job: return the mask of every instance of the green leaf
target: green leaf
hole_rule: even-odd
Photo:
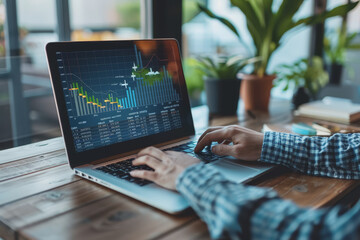
[[[288,81],[283,89],[283,91],[287,91],[289,88],[289,83]]]
[[[249,48],[246,43],[241,36],[234,25],[228,20],[215,14],[207,8],[204,6],[200,4],[198,4],[199,9],[203,12],[208,16],[219,21],[225,25],[227,27],[237,36],[239,40],[243,45],[246,49],[250,49]]]
[[[259,55],[259,49],[260,49],[262,45],[262,41],[263,37],[262,36],[259,32],[257,28],[252,25],[251,23],[247,22],[247,27],[249,32],[252,37],[252,39],[254,43],[256,50],[256,51],[255,55]]]
[[[306,59],[301,59],[294,63],[284,68],[278,70],[278,77],[277,81],[284,82],[288,84],[292,83],[296,86],[303,86],[313,93],[317,91],[322,87],[328,82],[328,74],[324,71],[322,59],[319,57],[313,57],[310,62]],[[286,90],[289,86],[287,84],[283,90]],[[286,69],[286,71],[283,70]]]
[[[242,66],[244,67],[246,65],[253,64],[253,63],[261,61],[261,58],[259,57],[244,58],[241,56],[237,55],[232,57],[229,57],[225,64],[228,66]]]
[[[356,50],[360,50],[360,44],[351,44],[346,48]]]
[[[355,8],[359,1],[355,1],[357,2],[351,2],[347,4],[341,5],[329,11],[326,11],[320,14],[298,20],[295,24],[294,22],[293,28],[302,24],[309,25],[311,25],[323,22],[324,21],[328,18],[330,18],[336,16],[343,16],[345,15],[354,8]]]
[[[247,21],[252,25],[260,30],[263,29],[264,25],[261,24],[261,19],[258,18],[257,11],[250,2],[253,0],[231,0],[231,2],[232,4],[240,9],[246,17]]]
[[[262,1],[263,0],[250,0],[249,2],[252,7],[257,18],[260,24],[260,25],[265,26],[264,11],[263,12],[264,7]]]
[[[235,33],[238,38],[241,38],[240,35],[234,25],[228,20],[215,14],[207,8],[206,7],[201,5],[202,4],[198,4],[199,9],[209,16],[210,17],[218,20],[224,24],[226,26],[234,33]]]
[[[186,82],[187,87],[190,95],[192,96],[197,92],[202,91],[204,87],[203,74],[203,73],[199,68],[200,66],[199,61],[193,58],[185,58],[183,62],[183,65]]]
[[[284,0],[280,6],[278,11],[275,16],[275,25],[277,26],[274,30],[274,41],[279,42],[281,38],[284,34],[286,32],[292,27],[293,23],[293,18],[294,16],[297,12],[302,4],[303,4],[304,0]]]
[[[249,0],[231,0],[232,4],[240,9],[246,17],[248,29],[251,35],[255,45],[258,50],[261,46],[261,42],[266,31],[265,26],[261,25],[261,21],[257,16],[256,11],[253,7],[249,2]]]
[[[259,58],[245,58],[238,56],[233,56],[229,57],[228,56],[224,57],[218,57],[217,59],[213,59],[208,57],[202,57],[198,59],[198,68],[205,76],[220,79],[236,79],[237,73],[244,67],[249,64],[259,61]]]
[[[217,67],[216,66],[214,62],[211,58],[207,57],[204,57],[200,59],[200,62],[204,63],[206,67],[213,68]]]
[[[262,0],[263,4],[263,10],[264,14],[263,12],[265,18],[265,22],[268,22],[272,20],[273,19],[273,15],[272,8],[273,0]]]
[[[346,37],[345,43],[345,47],[348,47],[353,39],[357,36],[357,33],[355,32],[351,34],[348,34]]]

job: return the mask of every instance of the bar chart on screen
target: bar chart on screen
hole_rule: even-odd
[[[113,57],[113,60],[110,65],[101,63],[101,56],[94,56],[90,53],[84,54],[64,56],[59,54],[59,60],[64,63],[63,71],[59,74],[63,79],[64,91],[67,102],[71,107],[68,106],[68,111],[73,117],[77,117],[89,115],[97,115],[108,112],[118,111],[162,103],[181,100],[179,94],[174,86],[173,79],[166,67],[166,59],[161,59],[155,55],[151,56],[144,67],[141,52],[137,50],[135,45],[132,53],[122,53],[125,57],[126,61],[118,56]],[[84,60],[85,56],[89,59]]]
[[[107,92],[101,92],[95,91],[81,83],[81,80],[71,84],[68,89],[75,106],[76,115],[79,116],[119,110],[123,109],[132,108],[165,102],[174,101],[179,100],[179,95],[173,87],[171,78],[164,68],[165,75],[164,73],[161,81],[156,81],[151,84],[147,81],[144,80],[139,77],[136,83],[136,88],[131,88],[125,80],[121,85],[125,88],[120,95],[114,90]]]

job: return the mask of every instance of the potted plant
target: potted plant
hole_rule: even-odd
[[[187,58],[183,60],[183,66],[187,89],[189,94],[190,103],[193,108],[202,104],[201,98],[201,94],[204,89],[203,72],[199,70],[200,66],[201,66],[198,60],[194,58]]]
[[[332,84],[339,85],[341,81],[341,77],[343,66],[345,62],[345,51],[348,49],[360,49],[360,45],[356,44],[352,44],[352,40],[356,37],[357,33],[348,34],[346,30],[346,23],[344,20],[341,27],[336,33],[328,33],[324,40],[324,48],[326,56],[328,63],[327,68],[329,72],[330,78],[330,83]]]
[[[270,92],[275,75],[269,75],[267,68],[272,55],[282,43],[283,37],[288,31],[307,25],[315,24],[323,21],[328,18],[335,16],[343,16],[357,5],[358,1],[339,6],[331,10],[318,14],[304,18],[298,19],[294,17],[305,0],[283,0],[279,7],[276,7],[277,1],[267,0],[261,0],[257,1],[251,0],[231,0],[232,5],[238,8],[245,15],[247,23],[247,27],[252,39],[255,50],[254,55],[261,57],[261,61],[255,64],[254,72],[250,75],[243,77],[243,81],[241,89],[241,97],[243,98],[246,109],[258,109],[267,110],[270,96]],[[230,29],[239,39],[243,44],[244,42],[239,33],[233,24],[225,18],[216,15],[207,8],[199,4],[199,8],[210,17],[218,20]]]
[[[207,104],[209,108],[210,113],[221,115],[234,115],[237,111],[239,96],[239,92],[241,80],[236,75],[247,65],[258,61],[258,58],[244,58],[237,56],[233,56],[231,57],[220,57],[217,59],[213,59],[209,57],[203,57],[198,59],[198,68],[202,73],[204,77],[207,100]]]
[[[314,56],[310,61],[307,59],[301,59],[293,64],[287,65],[281,65],[277,71],[277,78],[274,85],[283,85],[283,91],[287,91],[291,85],[296,88],[292,101],[293,105],[295,109],[300,105],[304,103],[308,102],[312,99],[316,99],[316,96],[319,90],[327,84],[329,80],[329,75],[324,69],[323,62],[320,57]]]

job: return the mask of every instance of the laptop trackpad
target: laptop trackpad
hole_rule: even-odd
[[[245,166],[225,160],[221,160],[213,163],[211,163],[211,166],[215,167],[223,176],[229,180],[237,183],[242,182],[259,174],[262,171],[260,171],[256,169]]]

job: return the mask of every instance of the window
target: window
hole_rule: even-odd
[[[183,24],[183,52],[185,67],[185,73],[190,94],[192,98],[193,106],[205,102],[199,98],[199,92],[203,87],[202,80],[195,76],[192,58],[203,55],[213,56],[219,54],[232,55],[237,54],[245,56],[253,56],[252,51],[243,46],[233,33],[226,27],[218,21],[210,18],[203,13],[198,12],[195,1],[189,0],[184,0],[184,16],[194,16],[183,19],[187,20]],[[310,26],[300,30],[291,32],[285,36],[283,45],[276,51],[272,57],[269,65],[268,72],[274,72],[277,66],[284,63],[294,62],[299,59],[308,57],[310,40]],[[252,46],[252,40],[246,26],[246,20],[243,14],[236,8],[231,6],[230,1],[223,1],[210,0],[202,2],[211,10],[216,14],[227,18],[234,24],[244,40],[247,46]],[[311,15],[313,0],[305,1],[298,14],[298,17]],[[273,89],[272,95],[290,98],[293,92],[284,93],[279,89]],[[281,5],[281,0],[275,0],[275,6]],[[245,69],[245,71],[250,72],[251,68]]]
[[[344,67],[342,71],[341,80],[343,84],[356,85],[360,85],[360,69],[358,68],[358,64],[360,61],[360,5],[359,5],[349,13],[347,17],[346,24],[347,36],[354,35],[354,37],[350,43],[350,46],[346,46],[344,57]],[[337,43],[339,34],[343,19],[340,17],[335,17],[335,18],[327,20],[326,25],[325,35],[330,39],[332,45],[335,46]],[[339,4],[345,4],[348,0],[335,1],[337,0],[328,0],[328,7],[333,7]],[[330,59],[326,55],[327,64],[330,64]]]
[[[103,40],[126,39],[133,39],[140,38],[140,0],[107,0],[103,1],[93,0],[70,0],[70,17],[72,30],[71,39],[76,41],[79,40]]]
[[[47,42],[59,40],[58,32],[57,15],[60,11],[56,0],[0,0],[0,136],[0,150],[14,146],[47,139],[61,135],[51,88],[44,49]],[[69,9],[70,29],[64,29],[69,32],[70,40],[102,40],[117,39],[140,38],[140,16],[141,0],[69,0]],[[14,32],[12,32],[11,41],[7,41],[8,37],[4,27],[8,13],[10,17],[7,25],[13,30],[18,30],[18,38],[14,38]],[[20,47],[20,56],[8,56],[9,45],[16,46],[18,43]]]

